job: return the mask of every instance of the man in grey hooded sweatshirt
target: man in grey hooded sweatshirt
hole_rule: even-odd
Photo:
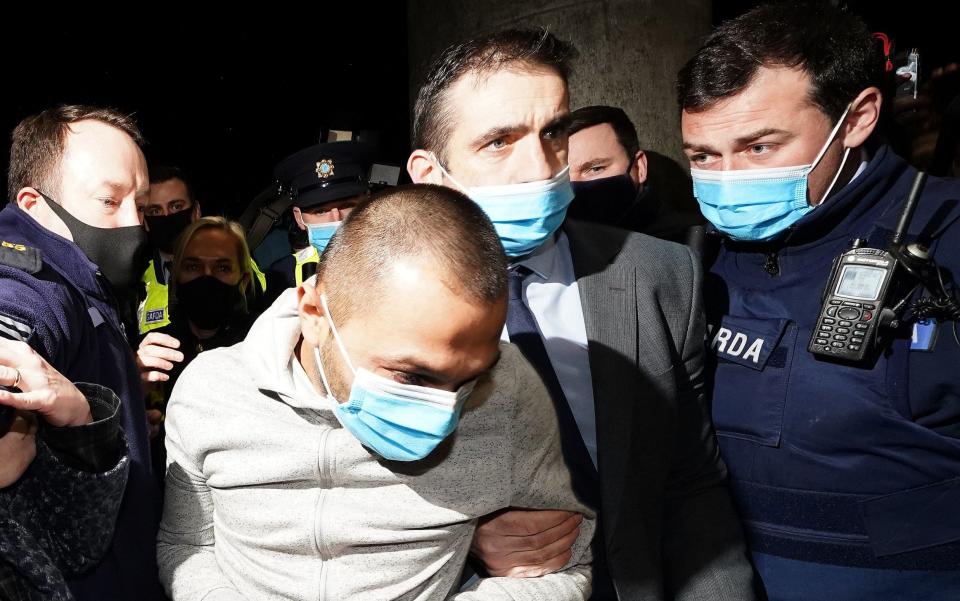
[[[574,496],[561,453],[554,408],[540,379],[513,345],[499,343],[507,306],[506,259],[498,238],[484,212],[457,191],[436,186],[418,185],[390,190],[361,203],[333,238],[321,259],[316,281],[287,292],[256,322],[244,343],[202,354],[184,371],[170,400],[166,422],[168,460],[165,507],[157,545],[162,583],[174,601],[237,599],[497,599],[557,601],[587,599],[590,593],[590,543],[594,530],[593,514]],[[478,517],[506,507],[557,508],[586,514],[582,526],[559,544],[573,545],[563,570],[537,578],[481,578],[461,592],[459,582]]]

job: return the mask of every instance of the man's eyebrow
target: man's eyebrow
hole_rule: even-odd
[[[697,152],[702,152],[714,154],[720,154],[718,150],[709,145],[705,144],[696,143],[684,142],[682,146],[682,150],[691,150]]]
[[[763,128],[739,137],[734,140],[735,146],[743,146],[759,138],[772,135],[782,135],[789,139],[795,138],[796,134],[788,131],[776,128]],[[720,154],[720,151],[707,144],[684,142],[682,146],[683,150],[689,150],[714,154]]]
[[[776,128],[763,128],[742,136],[736,138],[735,142],[737,146],[745,145],[755,140],[766,136],[775,135],[784,135],[788,137],[788,139],[796,136],[793,133],[788,131]]]
[[[391,369],[396,369],[402,371],[427,377],[429,379],[441,381],[447,377],[435,368],[424,364],[420,361],[412,357],[402,356],[391,356],[387,355],[379,358],[385,365],[389,365]]]
[[[572,122],[572,118],[569,112],[557,116],[545,125],[541,130],[541,134],[553,130],[560,130],[567,134]]]
[[[490,128],[480,135],[475,138],[472,143],[473,146],[481,147],[495,139],[513,134],[518,134],[527,132],[529,128],[526,124],[520,123],[509,125],[499,125]]]

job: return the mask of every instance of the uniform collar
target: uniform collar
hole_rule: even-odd
[[[15,204],[10,202],[0,213],[0,222],[7,222],[22,238],[22,243],[35,247],[41,252],[43,261],[67,280],[89,295],[101,298],[107,298],[97,279],[98,268],[75,243],[57,234],[43,226]]]

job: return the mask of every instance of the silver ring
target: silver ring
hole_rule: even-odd
[[[21,380],[21,374],[17,368],[14,368],[16,373],[16,377],[12,385],[13,388],[17,388]]]

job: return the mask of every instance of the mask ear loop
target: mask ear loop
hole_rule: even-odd
[[[833,179],[828,187],[825,191],[818,203],[818,205],[822,204],[832,190],[839,178],[851,149],[850,147],[847,147],[840,165]]]
[[[321,294],[320,298],[322,307],[325,313],[326,318],[331,327],[331,331],[342,355],[351,371],[356,375],[356,371],[344,346],[331,316],[325,294]],[[320,375],[328,397],[338,404],[339,402],[334,396],[324,369],[318,346],[315,346],[313,350]]]
[[[460,189],[460,191],[467,195],[468,189],[464,186],[449,173],[444,167],[438,157],[432,150],[429,154],[430,154],[434,162],[444,176],[456,185],[456,187]]]
[[[330,312],[325,294],[321,294],[320,298],[322,307],[329,324],[335,340],[350,370],[355,374],[356,371],[348,354],[333,320]]]
[[[315,346],[314,351],[316,363],[326,392],[326,396],[336,403],[340,403],[334,396],[325,373],[319,351],[319,347]]]
[[[847,106],[840,118],[834,127],[827,141],[818,154],[811,165],[807,175],[816,167],[825,154],[830,145],[834,140],[837,134],[844,123],[852,105]],[[833,179],[818,202],[816,206],[820,206],[832,190],[838,180],[850,152],[851,148],[847,147],[840,165]]]

